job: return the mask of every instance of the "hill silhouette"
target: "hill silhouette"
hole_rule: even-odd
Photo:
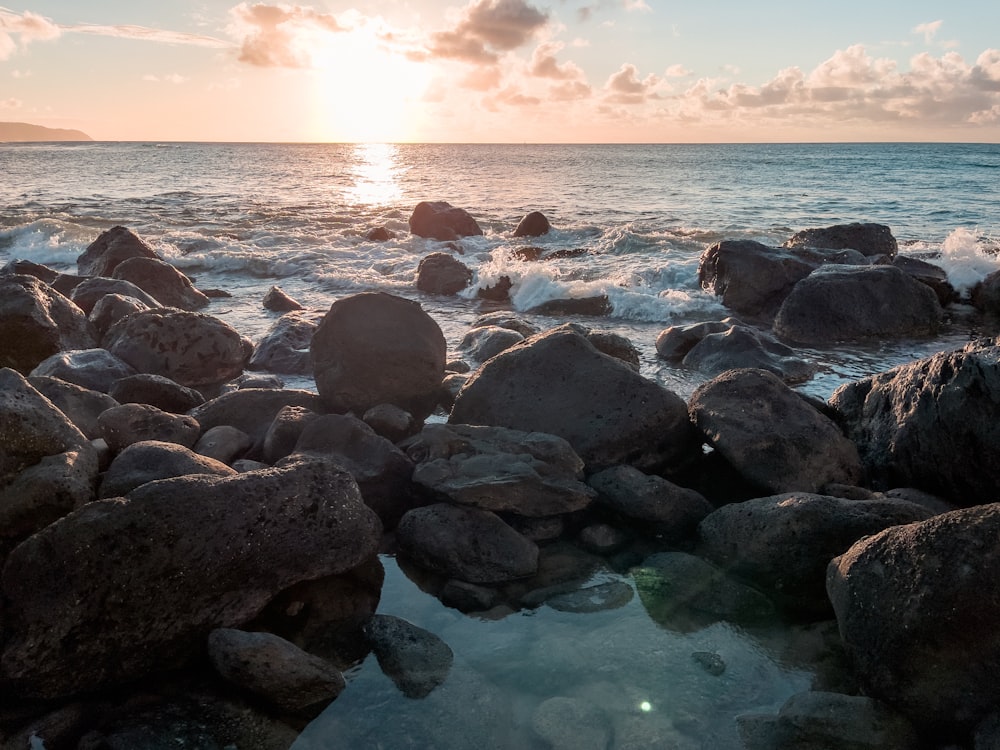
[[[42,126],[17,122],[0,122],[0,142],[33,142],[56,141],[93,141],[90,136],[78,130],[49,128]]]

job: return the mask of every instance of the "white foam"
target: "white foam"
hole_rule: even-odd
[[[944,241],[941,248],[940,265],[945,269],[949,281],[959,293],[965,295],[979,282],[989,274],[1000,269],[1000,256],[997,252],[996,243],[974,232],[964,228],[959,228],[952,231]]]
[[[56,268],[75,267],[77,257],[82,253],[93,238],[88,235],[84,236],[80,228],[52,219],[42,219],[0,231],[0,256],[11,260],[16,259],[27,260]]]

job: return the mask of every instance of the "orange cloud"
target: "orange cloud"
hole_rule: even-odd
[[[639,79],[637,67],[630,63],[624,63],[617,72],[611,75],[605,85],[606,100],[612,103],[634,105],[641,104],[650,99],[659,97],[655,90],[661,81],[656,75],[652,74],[643,79]]]
[[[310,67],[312,63],[310,44],[318,33],[336,33],[348,30],[332,15],[319,12],[311,8],[294,5],[269,5],[261,3],[251,5],[244,2],[229,10],[233,21],[229,31],[240,40],[239,61],[261,67],[277,67],[300,68]]]
[[[555,56],[564,46],[561,42],[546,42],[541,44],[534,50],[530,65],[530,72],[533,76],[565,81],[580,80],[584,79],[585,75],[581,68],[572,62],[558,63]]]

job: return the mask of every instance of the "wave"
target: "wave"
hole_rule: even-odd
[[[950,282],[963,297],[979,282],[991,273],[1000,270],[1000,243],[996,238],[992,238],[966,228],[959,228],[952,231],[941,244],[940,257],[935,261],[945,269]]]
[[[49,266],[59,270],[64,270],[68,267],[75,268],[77,258],[96,237],[91,229],[72,223],[50,218],[46,218],[0,230],[0,256],[8,260],[22,259]]]

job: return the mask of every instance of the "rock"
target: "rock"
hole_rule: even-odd
[[[971,289],[970,298],[971,304],[979,310],[994,316],[1000,315],[1000,269],[989,274]]]
[[[619,360],[601,353],[583,336],[573,328],[559,327],[523,342],[490,359],[469,379],[457,398],[448,422],[455,424],[491,425],[526,431],[551,433],[566,439],[592,471],[627,462],[645,471],[678,470],[698,454],[699,442],[687,417],[685,404],[677,395],[642,377]]]
[[[383,226],[371,228],[365,235],[365,238],[370,241],[381,242],[388,241],[395,238],[395,233]]]
[[[308,391],[292,389],[246,389],[230,392],[210,400],[190,411],[190,415],[197,419],[204,431],[219,425],[233,426],[245,433],[256,443],[263,440],[267,431],[280,411],[286,406],[300,407],[315,413],[323,413],[325,409],[319,396]]]
[[[522,318],[502,310],[483,314],[476,318],[471,327],[472,329],[493,326],[510,329],[519,333],[525,338],[540,332],[540,329]]]
[[[340,671],[327,661],[306,652],[283,638],[266,632],[251,632],[230,628],[219,628],[211,632],[208,638],[208,656],[215,670],[225,679],[236,686],[254,693],[284,711],[309,717],[317,714],[344,690],[346,683]]]
[[[130,258],[139,257],[162,259],[145,241],[124,226],[116,226],[98,235],[97,239],[88,246],[84,253],[77,258],[78,274],[85,276],[98,276],[111,277],[118,264]]]
[[[416,288],[426,293],[442,295],[454,295],[467,287],[472,282],[473,272],[466,265],[449,254],[437,252],[426,256],[420,261],[417,271]]]
[[[635,522],[645,533],[664,537],[671,541],[681,541],[692,537],[698,525],[715,508],[700,493],[677,485],[659,476],[644,474],[633,466],[622,465],[609,468],[593,475],[588,480],[588,484],[597,491],[598,503]]]
[[[707,321],[685,325],[668,327],[659,333],[655,342],[655,347],[659,358],[672,362],[680,363],[692,348],[704,338],[710,334],[727,332],[736,326],[744,326],[742,322],[732,317],[728,317],[720,321]]]
[[[218,425],[207,430],[203,433],[194,446],[195,453],[205,456],[227,465],[239,458],[251,448],[252,442],[249,436],[237,428],[227,425]]]
[[[930,287],[935,293],[942,307],[960,300],[958,292],[948,279],[947,272],[941,266],[910,256],[896,255],[891,263],[902,270],[916,280]]]
[[[862,474],[861,462],[854,444],[846,438],[835,424],[772,374],[761,370],[730,370],[702,385],[692,395],[689,405],[692,420],[715,450],[749,482],[770,493],[801,491],[817,493],[826,483],[859,484]]]
[[[473,328],[465,335],[459,345],[459,349],[466,352],[470,358],[476,362],[484,362],[499,353],[524,340],[524,336],[513,330],[495,326]]]
[[[596,493],[583,483],[583,462],[566,441],[553,435],[482,426],[432,424],[402,445],[416,465],[413,481],[450,502],[497,512],[510,512],[529,517],[544,517],[581,510],[590,504]]]
[[[894,266],[876,266],[829,266],[818,269],[794,286],[776,314],[774,328],[777,335],[784,340],[805,345],[826,345],[839,341],[934,335],[943,323],[943,312],[934,291]]]
[[[98,339],[102,339],[106,333],[113,325],[126,316],[136,312],[151,309],[150,306],[133,297],[115,293],[110,293],[102,295],[93,306],[88,316],[96,332]]]
[[[101,435],[113,453],[118,453],[131,444],[147,440],[155,440],[177,444],[190,449],[197,440],[201,432],[201,428],[197,420],[190,416],[173,414],[145,404],[124,404],[105,411],[98,418]]]
[[[488,611],[499,604],[499,593],[494,588],[472,584],[452,579],[445,584],[438,596],[444,605],[466,613]]]
[[[104,349],[98,348],[81,350],[73,350],[56,353],[39,363],[31,372],[31,377],[54,377],[90,390],[107,394],[115,381],[135,374],[135,370],[124,361]]]
[[[413,496],[411,479],[414,469],[411,461],[401,450],[362,421],[350,415],[328,414],[306,420],[295,447],[296,452],[331,456],[353,476],[359,487],[365,503],[377,513],[387,529],[394,528],[402,515],[417,502]]]
[[[234,379],[223,385],[221,389],[222,394],[238,390],[255,389],[266,389],[279,390],[284,388],[284,382],[278,375],[267,373],[243,373]]]
[[[1000,503],[945,513],[915,524],[894,527],[860,541],[829,565],[826,587],[837,617],[843,641],[865,693],[892,706],[920,727],[930,731],[969,731],[995,710],[1000,700],[1000,683],[995,678],[1000,665],[1000,592],[994,584],[1000,572],[1000,547],[995,543],[1000,533]]]
[[[92,348],[96,345],[95,332],[82,310],[33,276],[8,275],[0,277],[0,367],[8,367],[26,374],[48,357],[61,351]]]
[[[758,714],[746,714],[736,717],[741,737],[747,750],[918,750],[926,746],[912,725],[907,720],[884,705],[868,697],[826,692],[802,692],[789,697],[776,715]]]
[[[937,494],[961,506],[994,501],[1000,481],[1000,425],[995,418],[1000,406],[1000,341],[981,341],[970,344],[964,350],[943,353],[840,387],[830,399],[850,438],[854,441],[875,488],[907,486]]]
[[[692,347],[683,359],[682,364],[711,377],[731,369],[754,368],[771,372],[787,383],[800,383],[809,379],[816,372],[816,367],[796,354],[793,349],[780,343],[772,337],[749,327],[734,325],[726,331],[706,335]]]
[[[606,555],[618,551],[630,541],[630,535],[625,531],[606,523],[596,523],[587,526],[580,530],[577,540],[578,544],[584,549],[597,554]],[[552,538],[558,538],[561,534],[561,528],[559,533]],[[547,541],[549,540],[532,539],[536,541]]]
[[[296,406],[282,406],[274,416],[263,437],[262,448],[262,457],[265,462],[272,464],[294,452],[297,443],[302,432],[311,421],[318,419],[320,415],[304,407]]]
[[[538,567],[538,547],[516,532],[491,512],[441,503],[410,510],[402,518],[396,531],[398,542],[403,553],[422,567],[470,583],[496,583],[533,575]]]
[[[638,373],[641,367],[639,352],[632,342],[625,336],[605,331],[588,331],[585,335],[597,350],[622,361]]]
[[[410,413],[392,404],[379,404],[368,409],[363,415],[362,420],[379,435],[386,438],[392,443],[396,443],[416,433],[420,429]]]
[[[101,479],[99,490],[99,498],[111,498],[124,496],[136,488],[151,481],[195,474],[206,474],[216,476],[232,476],[237,472],[218,461],[198,454],[179,444],[154,440],[147,440],[129,444],[115,457]]]
[[[52,289],[68,298],[79,284],[93,277],[85,276],[80,276],[64,273],[60,273],[50,284]]]
[[[102,412],[120,404],[115,399],[106,394],[70,383],[56,377],[40,376],[31,376],[28,380],[31,386],[56,406],[62,413],[68,417],[87,439],[92,440],[101,436],[97,418]]]
[[[44,527],[93,499],[98,467],[96,451],[79,429],[47,399],[34,389],[22,375],[9,368],[1,368],[0,373],[0,566],[7,545]]]
[[[419,421],[423,421],[437,405],[447,352],[446,342],[439,326],[417,303],[384,293],[363,293],[339,300],[333,304],[314,335],[311,346],[317,390],[331,412],[353,411],[362,414],[370,407],[383,403],[392,403],[408,411]]]
[[[465,236],[476,236],[484,234],[476,221],[463,209],[457,208],[446,202],[437,201],[433,202],[419,202],[409,218],[409,227],[412,234],[441,241],[455,240]]]
[[[164,306],[161,302],[130,281],[103,277],[90,277],[80,281],[72,290],[68,296],[85,314],[90,315],[100,300],[111,293],[121,297],[129,297],[138,301],[148,308],[158,308]]]
[[[59,272],[44,265],[40,264],[24,259],[12,259],[5,264],[0,270],[0,275],[26,275],[33,276],[46,284],[50,284],[58,277]]]
[[[210,301],[208,297],[198,290],[187,276],[168,263],[154,258],[137,257],[125,260],[116,267],[113,273],[113,278],[130,281],[159,301],[162,305],[190,311],[198,310],[208,305]]]
[[[132,314],[116,323],[108,332],[103,341],[105,348],[135,368],[138,372],[162,375],[188,387],[213,386],[226,382],[240,374],[250,355],[243,339],[234,329],[220,319],[200,313],[168,309],[149,310]]]
[[[294,583],[350,570],[376,553],[382,530],[376,516],[362,502],[354,481],[331,461],[312,458],[261,471],[227,477],[190,476],[147,483],[126,498],[93,501],[21,543],[8,557],[0,582],[6,602],[4,650],[0,662],[6,685],[23,697],[55,698],[131,681],[154,670],[174,666],[201,652],[207,632],[219,627],[237,627],[253,618],[276,594]]]
[[[513,234],[514,237],[535,237],[545,235],[551,230],[551,226],[546,216],[542,213],[538,211],[533,211],[524,216],[518,224]]]
[[[477,297],[493,302],[497,302],[502,303],[511,301],[509,293],[514,284],[508,275],[502,275],[497,279],[495,284],[487,286],[480,286],[477,290]]]
[[[830,607],[825,588],[826,569],[831,559],[845,552],[858,540],[892,526],[924,520],[933,514],[926,509],[910,502],[887,499],[853,500],[801,492],[759,498],[722,506],[703,519],[698,529],[702,544],[699,550],[712,561],[729,572],[755,584],[798,617],[830,617]]]
[[[436,635],[398,617],[375,614],[365,626],[364,632],[382,670],[396,685],[405,696],[414,699],[424,698],[447,679],[453,660],[453,653],[450,647]]]
[[[632,587],[623,581],[612,581],[606,583],[589,586],[572,591],[555,595],[544,600],[546,605],[558,611],[578,613],[590,613],[621,608],[627,604],[633,599],[634,593]]]
[[[537,707],[532,717],[532,730],[553,750],[605,750],[610,744],[613,734],[613,726],[604,711],[596,705],[584,699],[558,696],[546,700]]]
[[[114,398],[121,404],[130,403],[148,404],[164,411],[179,414],[185,413],[204,403],[205,399],[198,391],[181,385],[170,379],[161,375],[142,373],[123,378],[114,382],[108,392]]]
[[[279,286],[271,286],[264,298],[262,302],[263,307],[269,311],[285,313],[304,309],[301,304],[289,296]]]
[[[713,676],[720,676],[726,671],[726,664],[724,660],[718,653],[700,651],[691,653],[692,660],[700,666],[709,674]]]
[[[884,255],[893,258],[897,252],[898,246],[889,226],[875,223],[852,223],[821,228],[806,229],[798,232],[782,245],[787,248],[806,247],[838,250],[843,249],[853,249],[868,257]]]
[[[535,314],[556,317],[579,316],[590,316],[601,317],[610,315],[613,311],[613,307],[607,295],[602,294],[591,297],[552,299],[530,308],[528,312]]]
[[[312,375],[313,367],[310,346],[313,336],[318,328],[321,317],[313,313],[292,312],[282,315],[265,333],[255,347],[254,352],[247,366],[250,370],[264,370],[285,374]]]
[[[644,607],[655,622],[672,630],[687,632],[697,630],[719,620],[726,620],[738,623],[756,622],[773,617],[773,605],[764,594],[729,577],[724,570],[698,557],[682,552],[661,552],[649,557],[631,572]]]

